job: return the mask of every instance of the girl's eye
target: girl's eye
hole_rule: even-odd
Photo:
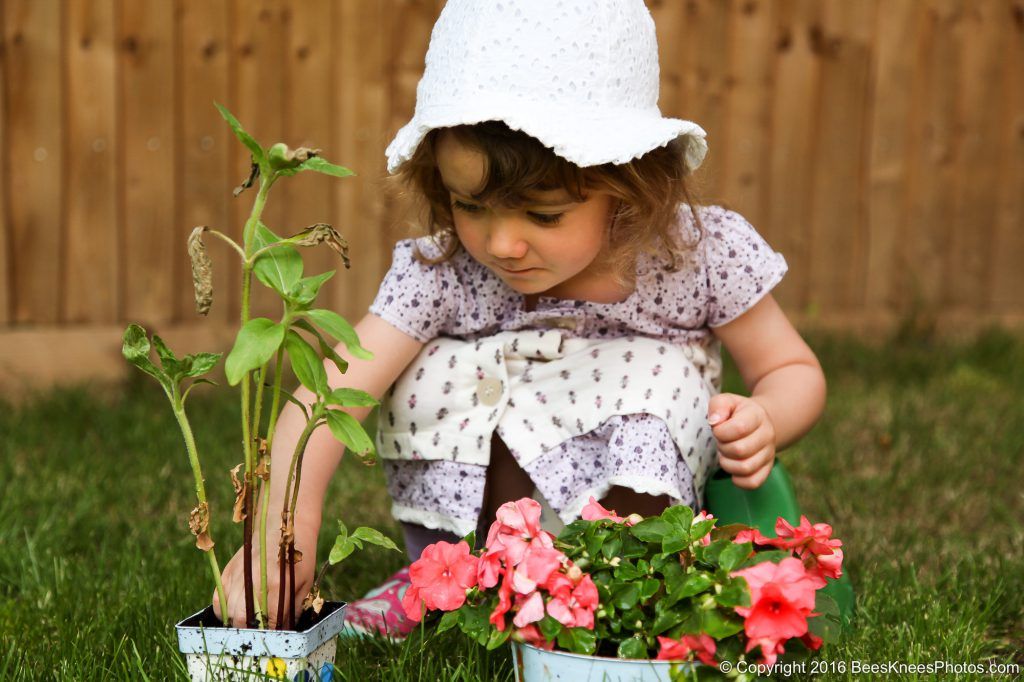
[[[558,223],[561,219],[563,214],[560,213],[556,214],[546,214],[529,212],[529,216],[539,223],[547,225],[553,225]]]
[[[453,200],[453,207],[461,211],[469,213],[477,213],[483,210],[481,206],[472,204],[468,204],[458,200]]]

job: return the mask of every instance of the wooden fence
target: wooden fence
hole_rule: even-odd
[[[213,244],[216,298],[209,321],[195,316],[184,243],[193,226],[205,224],[238,237],[252,197],[231,198],[247,170],[246,157],[213,107],[215,100],[227,105],[259,140],[322,147],[327,158],[357,170],[356,178],[302,177],[274,188],[265,221],[284,232],[323,220],[339,227],[353,246],[354,266],[331,281],[324,303],[357,320],[387,268],[394,239],[407,235],[407,212],[383,194],[384,147],[411,114],[430,29],[444,2],[421,0],[0,0],[0,389],[22,378],[37,383],[121,374],[120,332],[135,320],[189,349],[225,349],[238,318],[239,265],[223,244]],[[663,113],[699,121],[709,132],[710,155],[701,175],[703,201],[726,203],[747,216],[790,263],[790,273],[775,295],[800,324],[878,331],[913,313],[950,331],[1024,318],[1024,0],[648,0],[659,31]],[[306,253],[311,273],[338,267],[332,252]],[[276,314],[273,299],[259,295],[254,314]]]

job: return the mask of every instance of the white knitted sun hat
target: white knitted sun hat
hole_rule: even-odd
[[[414,117],[398,133],[386,150],[389,174],[395,172],[413,153],[430,129],[498,120],[535,138],[559,156],[581,167],[610,163],[623,164],[679,137],[685,137],[685,163],[690,172],[700,165],[706,153],[705,131],[694,122],[663,117],[658,107],[659,72],[655,25],[642,0],[448,0],[434,27],[425,61],[425,71],[418,85]]]

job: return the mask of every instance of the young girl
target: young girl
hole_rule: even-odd
[[[697,207],[685,184],[706,153],[704,131],[694,123],[662,117],[658,109],[658,64],[653,20],[641,0],[479,2],[449,0],[432,33],[414,116],[387,149],[388,168],[426,204],[426,237],[400,241],[370,312],[355,326],[363,345],[377,356],[369,362],[350,357],[347,375],[325,363],[332,385],[360,388],[381,397],[377,444],[411,561],[427,544],[488,526],[501,503],[539,492],[564,523],[575,519],[591,496],[620,513],[656,514],[672,503],[701,508],[705,480],[719,466],[742,488],[756,488],[767,478],[777,451],[799,439],[823,410],[825,387],[819,363],[769,294],[786,272],[786,264],[739,214],[719,207]],[[295,545],[308,558],[296,566],[297,594],[305,594],[312,582],[322,499],[343,447],[320,428],[307,445]],[[409,579],[405,568],[363,599],[349,605],[347,621],[354,631],[379,630],[400,637],[410,629],[399,602]],[[291,404],[282,411],[272,454],[271,508],[279,508],[288,461],[305,419]],[[234,624],[244,620],[241,549],[223,572]],[[733,357],[751,395],[720,394],[720,341]],[[313,402],[301,386],[296,397]],[[350,409],[361,420],[369,411]]]

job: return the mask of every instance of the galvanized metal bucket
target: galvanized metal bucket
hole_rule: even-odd
[[[688,673],[695,664],[652,660],[633,660],[583,655],[560,651],[548,651],[526,644],[513,642],[513,652],[516,682],[670,682],[672,671]]]
[[[235,682],[246,680],[284,679],[293,682],[333,682],[333,663],[336,650],[336,637],[343,627],[346,603],[341,602],[325,602],[315,623],[299,631],[282,631],[223,627],[214,615],[212,605],[176,624],[179,650],[184,654],[191,679],[195,681]]]

